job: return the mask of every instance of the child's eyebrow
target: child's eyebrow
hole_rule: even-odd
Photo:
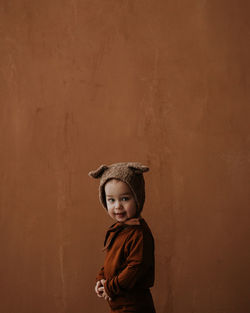
[[[129,195],[131,195],[131,192],[128,192],[120,194],[120,196]],[[114,195],[105,195],[108,197],[112,197]]]

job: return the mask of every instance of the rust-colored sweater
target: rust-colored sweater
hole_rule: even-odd
[[[154,282],[154,240],[150,229],[144,219],[140,219],[140,225],[128,225],[124,223],[117,223],[111,226],[107,232],[105,240],[105,244],[107,252],[103,267],[101,269],[96,279],[98,280],[105,279],[106,281],[104,286],[106,292],[112,300],[109,303],[112,310],[122,312],[130,308],[136,312],[151,313],[155,312],[153,302],[149,288],[153,286]]]

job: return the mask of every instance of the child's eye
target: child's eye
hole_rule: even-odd
[[[111,203],[113,203],[114,199],[113,198],[109,198],[107,201]]]
[[[123,196],[122,201],[128,201],[129,199],[129,197],[124,197]]]

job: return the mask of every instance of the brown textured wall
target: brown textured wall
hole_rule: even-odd
[[[14,1],[0,0],[0,232],[0,313],[56,313],[109,312],[106,304],[95,296],[93,288],[95,276],[103,258],[101,250],[106,227],[112,222],[98,203],[97,182],[87,176],[88,171],[103,163],[123,161],[140,161],[150,166],[151,171],[145,175],[147,183],[147,199],[143,216],[149,221],[156,240],[156,282],[153,293],[158,313],[246,313],[250,308],[248,300],[249,282],[249,230],[247,226],[250,193],[249,74],[249,2],[221,0],[202,1],[188,0],[179,1],[93,0]]]

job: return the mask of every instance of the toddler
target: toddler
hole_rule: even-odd
[[[95,291],[98,297],[102,297],[108,302],[112,313],[132,312],[137,313],[155,313],[154,305],[150,290],[154,282],[154,240],[151,232],[145,220],[141,217],[141,213],[145,199],[145,185],[143,175],[149,168],[139,163],[117,163],[109,166],[101,165],[97,170],[89,172],[89,175],[95,178],[100,178],[99,195],[100,201],[110,216],[116,222],[107,231],[104,243],[104,248],[106,251],[106,255],[103,267],[100,270],[96,279]]]

